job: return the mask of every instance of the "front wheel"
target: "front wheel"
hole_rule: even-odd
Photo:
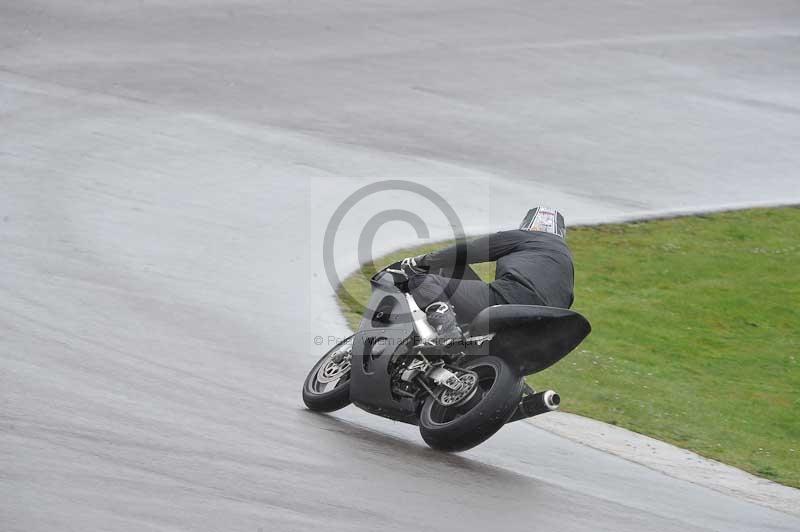
[[[352,335],[337,344],[317,362],[305,379],[302,392],[303,401],[310,410],[321,412],[331,412],[342,408],[350,404],[350,384],[352,349]]]
[[[463,367],[477,374],[478,380],[476,394],[463,405],[444,406],[431,396],[427,398],[420,412],[419,426],[421,435],[425,442],[434,449],[450,452],[464,451],[480,444],[497,432],[513,414],[522,396],[523,386],[522,378],[515,373],[503,359],[492,356],[482,356],[471,361]]]

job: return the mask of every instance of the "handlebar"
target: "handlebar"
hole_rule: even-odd
[[[400,269],[386,268],[383,270],[389,273],[403,276],[406,280],[408,280],[408,276],[404,270]]]

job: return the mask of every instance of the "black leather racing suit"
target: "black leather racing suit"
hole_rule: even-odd
[[[421,261],[422,265],[429,268],[429,273],[412,276],[409,282],[409,288],[417,303],[423,309],[435,301],[449,301],[453,306],[460,323],[468,323],[484,308],[497,304],[527,304],[569,308],[573,301],[574,272],[571,253],[563,239],[549,233],[521,230],[509,230],[485,236],[426,255]],[[495,280],[489,284],[476,280],[459,280],[455,282],[450,278],[436,273],[441,270],[458,271],[457,257],[467,264],[496,261],[496,271]]]

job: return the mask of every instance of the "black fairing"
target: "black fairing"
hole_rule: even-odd
[[[417,402],[409,398],[394,398],[391,391],[389,364],[394,354],[402,356],[410,353],[410,347],[414,334],[413,324],[409,318],[409,309],[403,293],[395,287],[389,274],[379,274],[373,281],[373,291],[359,330],[353,338],[353,343],[350,396],[355,405],[369,412],[388,418],[413,424],[417,423]]]
[[[470,336],[475,336],[496,333],[488,347],[490,354],[503,358],[522,375],[527,375],[541,371],[554,364],[575,348],[591,331],[590,323],[581,315],[571,310],[551,307],[527,305],[496,305],[483,310],[473,320],[469,329]]]

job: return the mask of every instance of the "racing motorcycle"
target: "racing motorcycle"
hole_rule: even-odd
[[[423,439],[431,448],[451,452],[464,451],[482,443],[508,423],[556,410],[561,397],[553,390],[536,392],[525,381],[524,377],[546,369],[571,352],[592,331],[589,322],[580,314],[566,309],[528,305],[497,305],[482,310],[469,324],[460,324],[464,334],[463,341],[448,343],[437,341],[436,334],[408,290],[408,277],[398,261],[379,271],[370,279],[372,292],[359,328],[354,335],[340,340],[312,368],[303,385],[302,396],[307,408],[319,412],[331,412],[352,404],[370,413],[418,426]],[[479,279],[476,273],[467,265],[457,275],[458,279]]]

